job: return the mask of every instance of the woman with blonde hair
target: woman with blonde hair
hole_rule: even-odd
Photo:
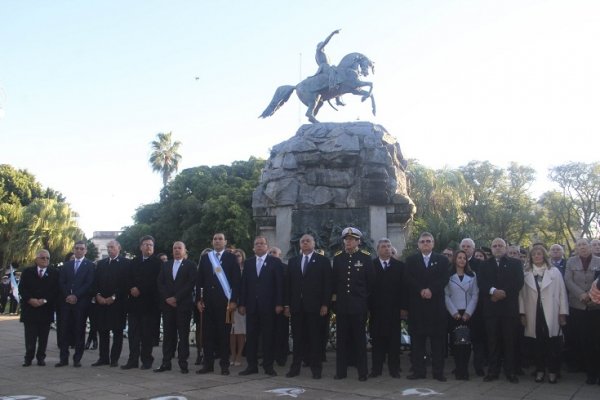
[[[519,301],[521,321],[525,329],[525,336],[533,339],[536,369],[535,382],[544,382],[548,370],[548,383],[556,383],[560,367],[561,335],[561,327],[565,325],[568,312],[568,302],[566,289],[561,273],[550,261],[548,253],[543,245],[534,245],[529,253],[527,266],[524,271],[524,284],[520,292]]]

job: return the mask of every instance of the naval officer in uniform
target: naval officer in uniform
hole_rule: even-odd
[[[359,249],[362,234],[357,228],[347,227],[342,232],[344,250],[336,253],[333,262],[333,287],[337,305],[336,314],[337,329],[336,372],[334,379],[344,379],[347,375],[347,355],[352,350],[356,352],[359,381],[367,381],[367,373],[366,334],[365,330],[368,308],[368,297],[375,278],[372,260],[369,252]]]

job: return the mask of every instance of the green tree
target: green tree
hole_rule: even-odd
[[[551,168],[549,174],[549,178],[558,184],[562,192],[561,207],[560,211],[564,213],[576,213],[581,229],[580,236],[590,238],[595,237],[599,230],[600,220],[600,163],[591,163],[573,162]],[[563,216],[564,219],[572,218],[572,216]]]
[[[575,243],[581,232],[581,222],[576,208],[570,199],[565,197],[561,192],[555,191],[548,191],[543,194],[538,201],[539,209],[542,215],[540,227],[540,234],[539,241],[550,244],[556,243],[561,244],[566,248],[568,254],[575,249]]]
[[[252,248],[252,239],[255,232],[251,205],[252,193],[257,184],[265,161],[250,157],[249,161],[236,161],[229,166],[223,165],[210,167],[201,166],[184,170],[161,191],[160,202],[142,206],[135,212],[133,225],[124,229],[118,239],[126,251],[135,255],[138,251],[138,241],[141,236],[149,234],[156,239],[155,251],[170,254],[173,241],[182,240],[186,243],[190,258],[196,260],[203,249],[211,245],[212,234],[217,231],[224,231],[230,244],[248,251]]]
[[[151,144],[152,152],[149,161],[153,171],[161,174],[164,188],[166,186],[171,176],[178,171],[181,156],[178,152],[181,142],[178,141],[172,142],[172,132],[166,133],[157,133],[157,140],[152,141]]]
[[[23,216],[15,227],[15,233],[12,239],[13,259],[22,262],[30,262],[35,257],[36,251],[43,248],[48,250],[51,255],[51,262],[56,263],[62,261],[65,254],[71,250],[76,240],[84,237],[83,233],[79,228],[76,221],[76,214],[72,211],[67,203],[60,202],[55,199],[44,199],[40,198],[32,201],[23,211]]]

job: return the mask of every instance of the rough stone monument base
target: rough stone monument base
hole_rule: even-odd
[[[405,226],[415,212],[415,206],[407,194],[407,183],[405,173],[406,161],[403,157],[397,140],[381,126],[367,122],[348,123],[323,123],[302,125],[293,137],[273,147],[259,183],[253,194],[253,212],[257,227],[257,233],[268,238],[270,244],[280,247],[287,258],[297,254],[299,237],[308,231],[317,237],[317,246],[330,256],[341,247],[340,233],[345,226],[355,226],[363,232],[366,247],[373,249],[374,242],[383,237],[388,237],[400,253],[405,245]]]

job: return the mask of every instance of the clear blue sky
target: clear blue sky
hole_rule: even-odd
[[[130,224],[135,208],[157,200],[162,180],[148,167],[149,144],[158,132],[170,131],[182,143],[182,168],[229,163],[254,156],[266,158],[270,147],[292,136],[304,119],[296,95],[269,120],[257,119],[279,85],[292,84],[315,72],[314,49],[333,29],[342,28],[326,49],[333,65],[348,52],[361,51],[377,63],[373,80],[379,115],[372,117],[368,105],[346,95],[347,107],[337,113],[325,106],[318,117],[323,121],[369,120],[383,125],[398,138],[405,156],[436,168],[458,166],[477,158],[505,167],[510,160],[535,167],[541,182],[533,189],[537,194],[550,187],[545,179],[548,167],[570,161],[598,161],[600,152],[600,23],[600,1],[456,0],[366,1],[111,1],[32,1],[0,0],[0,105],[5,115],[0,121],[0,162],[31,171],[42,184],[61,191],[80,216],[80,225],[89,237],[94,230],[114,230]]]

